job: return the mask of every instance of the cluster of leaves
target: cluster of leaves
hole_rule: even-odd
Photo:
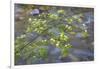
[[[50,45],[54,46],[60,49],[61,50],[61,54],[62,58],[65,57],[67,57],[68,53],[68,49],[72,47],[72,45],[70,43],[70,39],[69,35],[74,34],[74,35],[78,32],[74,32],[75,29],[82,29],[80,28],[76,25],[74,24],[75,22],[79,24],[82,24],[82,19],[79,17],[83,15],[81,14],[80,14],[73,16],[65,16],[66,12],[66,10],[62,10],[56,9],[55,13],[42,13],[36,16],[31,17],[29,18],[30,20],[27,27],[26,32],[26,33],[30,33],[31,34],[32,32],[36,32],[39,36],[36,38],[40,37],[42,38],[38,40],[36,39],[31,42],[27,41],[27,37],[26,34],[22,35],[21,36],[16,38],[15,45],[15,54],[16,60],[17,62],[20,57],[24,57],[22,58],[25,59],[27,63],[32,63],[31,60],[34,60],[34,63],[36,63],[36,61],[40,59],[44,59],[47,60],[48,56],[48,49],[46,47]],[[81,30],[81,33],[82,31],[84,35],[83,35],[84,37],[88,36],[88,33]],[[45,38],[43,38],[43,36],[48,36]],[[43,6],[42,9],[44,9]],[[48,9],[48,7],[45,8]],[[27,45],[26,47],[24,46]]]

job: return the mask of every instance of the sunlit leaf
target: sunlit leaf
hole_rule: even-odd
[[[59,15],[60,14],[64,14],[65,11],[63,10],[58,10]]]
[[[71,24],[72,22],[73,24],[73,19],[72,18],[68,18],[66,19],[67,23]]]

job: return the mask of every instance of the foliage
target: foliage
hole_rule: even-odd
[[[26,30],[25,34],[20,36],[16,38],[15,45],[15,53],[16,61],[19,61],[17,60],[21,58],[19,57],[23,57],[23,59],[27,61],[28,64],[29,63],[31,63],[31,61],[29,62],[28,61],[29,60],[34,60],[35,62],[33,63],[37,62],[35,60],[36,58],[36,60],[41,58],[45,60],[47,60],[48,56],[48,49],[44,47],[46,47],[50,45],[60,49],[61,51],[61,57],[64,58],[62,57],[67,57],[68,55],[68,49],[72,48],[72,45],[70,43],[70,35],[74,35],[79,32],[75,32],[74,30],[80,29],[81,31],[81,33],[83,33],[83,37],[87,37],[88,35],[88,33],[87,32],[82,32],[85,30],[83,29],[82,29],[73,23],[78,23],[78,25],[82,25],[82,18],[80,18],[80,16],[84,16],[83,15],[79,13],[79,14],[71,16],[68,17],[66,13],[67,13],[67,10],[65,9],[61,10],[63,9],[58,9],[55,7],[55,11],[56,9],[55,13],[45,13],[45,12],[35,16],[30,16],[28,20],[29,20]],[[33,32],[34,32],[39,35],[38,36],[38,37],[30,42],[30,41],[27,40],[27,33],[30,34]],[[41,10],[46,10],[46,11],[50,9],[54,8],[54,7],[43,6],[39,8],[43,9]],[[34,7],[35,9],[35,6],[32,6],[32,8]],[[37,38],[40,37],[39,39]],[[44,36],[46,37],[43,37]]]

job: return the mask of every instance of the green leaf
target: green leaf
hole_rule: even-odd
[[[51,43],[55,43],[57,41],[53,38],[50,39]]]
[[[52,19],[58,20],[56,19],[58,19],[58,15],[56,14],[49,14],[49,18]]]
[[[63,31],[60,35],[60,39],[61,41],[65,41],[69,40],[68,36],[65,35]]]
[[[82,32],[82,36],[85,38],[89,36],[88,32]]]
[[[73,23],[73,19],[71,18],[67,18],[66,20],[68,24],[69,24]]]
[[[83,19],[79,18],[76,20],[80,23],[83,21],[81,20]]]
[[[71,44],[67,44],[66,43],[65,48],[70,49],[68,48],[72,48],[72,45]]]
[[[68,55],[68,50],[66,48],[62,48],[61,51],[62,57],[67,57]]]
[[[48,55],[47,50],[46,48],[41,48],[40,47],[39,52],[40,57],[45,58],[47,58]]]
[[[60,14],[64,14],[66,12],[63,10],[58,10],[57,12]]]

